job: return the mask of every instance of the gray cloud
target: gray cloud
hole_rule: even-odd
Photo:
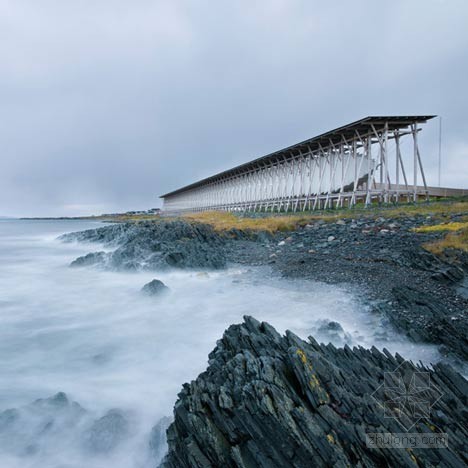
[[[369,114],[442,114],[444,127],[444,185],[468,187],[468,99],[467,95],[468,5],[465,1],[397,0],[390,2],[362,1],[229,1],[81,0],[66,2],[58,0],[0,0],[0,215],[62,215],[150,208],[158,203],[156,196],[179,186]],[[429,182],[436,185],[438,122],[431,122],[423,133],[423,155]]]

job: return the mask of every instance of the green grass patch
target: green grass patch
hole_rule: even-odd
[[[422,226],[412,229],[416,232],[430,232],[453,231],[457,231],[465,229],[468,229],[468,221],[466,222],[456,222],[440,224],[426,226]]]

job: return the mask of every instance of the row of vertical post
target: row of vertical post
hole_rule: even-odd
[[[223,173],[219,178],[165,198],[163,207],[167,211],[194,211],[217,210],[240,211],[302,211],[347,206],[351,207],[358,203],[369,205],[375,201],[386,203],[399,202],[402,196],[415,201],[422,195],[427,196],[427,187],[418,144],[418,124],[414,123],[404,128],[390,129],[387,121],[383,125],[371,124],[367,132],[357,131],[352,135],[343,135],[338,139],[331,139],[327,142],[319,142],[315,149],[291,150],[268,160],[261,160],[245,169]],[[412,136],[413,145],[413,187],[409,186],[401,149],[401,139],[405,136]],[[395,169],[395,180],[391,178],[391,164]],[[423,187],[418,186],[418,174],[422,177]],[[389,150],[389,141],[395,142],[393,150]],[[372,151],[374,146],[378,147],[376,154]]]

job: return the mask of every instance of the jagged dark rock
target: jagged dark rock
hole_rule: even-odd
[[[145,294],[151,296],[158,296],[166,293],[169,292],[169,288],[161,281],[156,279],[154,279],[148,283],[144,285],[141,291]]]
[[[432,273],[431,278],[438,281],[449,284],[456,283],[464,278],[464,270],[462,266],[458,264],[458,256],[451,260],[450,257],[445,257],[444,260],[425,250],[421,249],[414,249],[412,250],[407,250],[405,253],[406,262],[412,267]]]
[[[226,267],[226,257],[224,249],[225,238],[217,233],[208,225],[178,221],[169,221],[146,222],[111,225],[81,232],[66,234],[59,238],[64,241],[97,242],[116,249],[98,259],[98,253],[91,254],[76,260],[72,263],[86,264],[87,260],[95,264],[94,259],[103,263],[110,269],[123,270],[158,270],[169,267],[184,268],[203,268],[218,269]]]
[[[174,421],[168,429],[169,451],[162,464],[162,468],[225,467],[263,468],[353,466],[373,467],[388,466],[465,466],[468,461],[465,443],[468,435],[467,404],[467,381],[449,366],[438,364],[431,369],[405,361],[398,355],[392,356],[385,350],[343,347],[339,350],[332,345],[320,345],[312,338],[307,342],[288,332],[282,337],[269,325],[246,316],[244,324],[230,326],[209,357],[209,368],[190,384],[185,384],[174,409]],[[412,404],[404,404],[387,418],[382,407],[390,398],[384,379],[396,370],[408,385],[409,377],[429,375],[430,386],[417,394],[432,405],[429,419],[418,419],[412,412]],[[421,434],[448,433],[449,448],[393,450],[366,447],[366,433],[403,433],[406,429]]]
[[[110,247],[119,245],[122,242],[129,236],[129,232],[132,225],[128,224],[122,224],[118,223],[116,224],[112,224],[102,227],[77,232],[67,233],[60,236],[59,239],[65,242],[91,242],[104,244]]]

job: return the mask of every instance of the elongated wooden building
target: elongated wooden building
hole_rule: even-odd
[[[337,207],[352,206],[359,202],[369,204],[375,200],[385,202],[405,200],[416,200],[429,194],[418,144],[418,136],[422,125],[435,115],[417,116],[370,116],[206,178],[160,196],[164,199],[163,210],[168,213],[204,211],[209,210],[247,211],[301,211]],[[404,144],[405,153],[402,149],[402,139],[410,140],[410,144]]]

